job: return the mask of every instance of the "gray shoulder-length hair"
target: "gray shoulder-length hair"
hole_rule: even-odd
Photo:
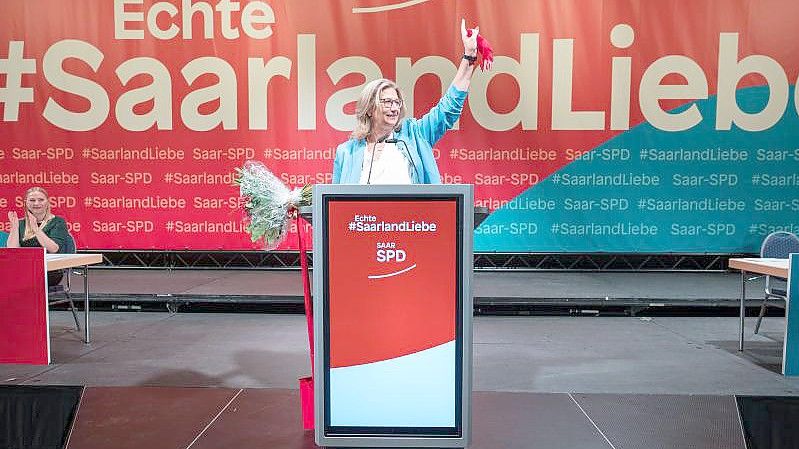
[[[371,132],[371,117],[378,106],[379,96],[380,92],[387,88],[392,88],[396,90],[398,97],[402,102],[399,113],[396,131],[400,129],[402,120],[406,117],[406,108],[402,93],[394,81],[386,79],[376,79],[366,84],[363,89],[356,105],[356,125],[351,135],[352,139],[365,139]]]

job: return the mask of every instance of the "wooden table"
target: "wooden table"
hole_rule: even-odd
[[[84,267],[83,273],[84,289],[84,341],[86,344],[90,343],[90,332],[89,328],[90,322],[90,308],[88,276],[88,267],[89,265],[102,263],[103,258],[102,254],[96,253],[82,253],[80,254],[46,254],[45,257],[47,271],[61,270],[78,267]]]
[[[729,268],[741,270],[741,293],[739,311],[739,351],[744,351],[744,330],[746,283],[748,274],[768,275],[783,278],[789,280],[788,297],[786,304],[786,327],[783,354],[783,375],[796,375],[792,368],[794,364],[789,358],[793,359],[793,342],[799,335],[794,335],[793,328],[799,326],[799,323],[792,323],[791,317],[798,312],[790,310],[791,297],[796,297],[796,282],[790,277],[799,278],[799,273],[791,272],[791,264],[796,267],[799,262],[799,254],[792,254],[790,259],[760,258],[729,258]]]

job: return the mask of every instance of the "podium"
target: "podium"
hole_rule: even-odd
[[[470,438],[472,349],[473,193],[472,185],[408,185],[402,186],[316,185],[313,196],[314,246],[314,349],[315,443],[330,447],[467,447]]]

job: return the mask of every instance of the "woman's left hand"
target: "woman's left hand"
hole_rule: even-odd
[[[38,234],[40,230],[36,217],[30,212],[26,212],[26,221],[29,223],[32,230],[34,234]]]
[[[465,19],[461,19],[461,31],[462,39],[464,47],[464,54],[471,56],[477,56],[477,36],[479,32],[479,26],[472,29],[466,29]]]

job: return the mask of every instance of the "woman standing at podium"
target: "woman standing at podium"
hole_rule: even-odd
[[[10,211],[8,215],[9,225],[9,234],[6,246],[10,248],[23,247],[44,247],[47,253],[57,253],[63,250],[69,238],[69,233],[66,222],[63,218],[53,215],[51,211],[48,194],[43,188],[36,186],[27,190],[25,194],[25,218],[21,220],[15,211]],[[48,271],[48,285],[55,285],[60,282],[63,277],[63,271]]]
[[[334,162],[333,184],[440,184],[440,174],[431,148],[454,124],[460,116],[474,70],[477,57],[477,43],[478,27],[468,31],[462,19],[461,24],[461,35],[464,47],[464,53],[454,79],[443,97],[431,110],[420,119],[406,118],[406,110],[402,94],[395,82],[385,79],[377,79],[366,84],[356,105],[356,126],[349,139],[338,146]]]

